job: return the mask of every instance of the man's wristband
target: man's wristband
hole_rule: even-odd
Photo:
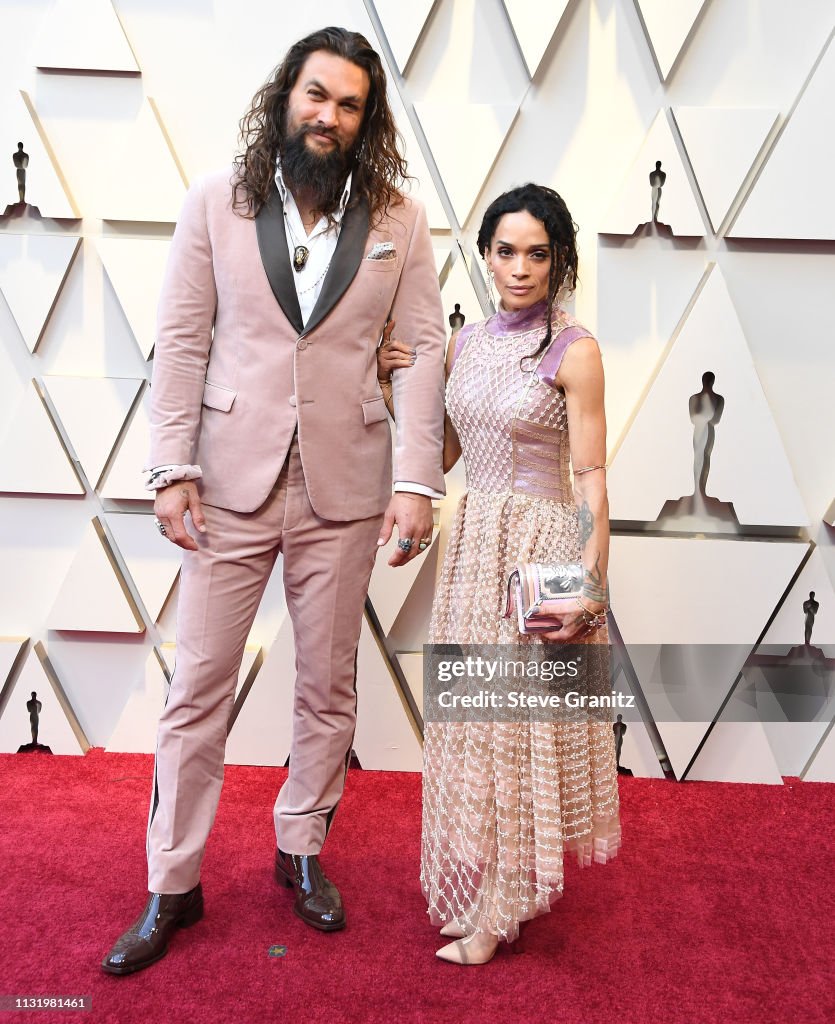
[[[150,471],[144,485],[147,490],[155,491],[179,481],[200,479],[203,471],[199,465],[168,465],[156,467]]]

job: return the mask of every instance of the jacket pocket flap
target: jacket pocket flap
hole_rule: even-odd
[[[376,422],[382,421],[387,418],[388,412],[383,397],[379,397],[367,400],[362,403],[363,418],[366,426]]]
[[[202,403],[206,406],[222,411],[227,412],[231,409],[237,394],[234,390],[205,381]]]

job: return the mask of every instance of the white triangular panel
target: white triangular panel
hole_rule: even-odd
[[[450,259],[451,250],[449,244],[445,245],[438,244],[437,240],[433,239],[433,251],[435,260],[436,272],[440,276]]]
[[[433,532],[433,543],[420,555],[401,566],[393,567],[388,565],[389,558],[397,551],[397,532],[395,528],[387,545],[378,550],[369,585],[368,594],[383,631],[388,634],[426,560],[435,563],[437,558],[437,532]]]
[[[284,766],[289,755],[292,733],[295,669],[295,652],[292,623],[288,614],[261,668],[244,698],[227,740],[225,763],[270,766]]]
[[[392,675],[366,621],[363,621],[357,660],[357,685],[358,703],[356,732],[353,745],[362,767],[367,770],[420,771],[422,767],[422,749],[402,702]]]
[[[34,352],[40,340],[49,317],[81,242],[80,238],[68,235],[24,234],[1,233],[0,238],[0,288],[30,352]]]
[[[55,494],[83,494],[84,490],[33,380],[32,385],[27,389],[4,437],[0,441],[0,492]]]
[[[803,774],[803,782],[824,782],[835,783],[835,728],[831,728],[825,739]]]
[[[140,633],[145,627],[111,561],[103,531],[95,518],[89,525],[47,619],[49,628],[59,630]]]
[[[425,205],[429,227],[434,230],[450,231],[450,225],[431,172],[424,156],[423,150],[398,97],[391,100],[399,130],[404,138],[404,150],[410,180],[406,181],[405,190],[408,195],[418,199]]]
[[[33,63],[37,68],[102,71],[138,72],[139,68],[110,0],[56,0],[44,20],[43,27],[33,49]]]
[[[146,361],[150,357],[156,338],[156,322],[157,298],[160,292],[171,241],[166,239],[120,238],[110,236],[97,239],[96,244],[103,264],[139,347]]]
[[[819,607],[814,617],[811,640],[812,645],[821,648],[827,657],[835,657],[835,590],[827,572],[820,549],[815,547],[762,640],[768,654],[788,654],[790,648],[804,645],[805,614],[802,605],[809,599],[810,591],[814,591]]]
[[[182,550],[161,536],[155,525],[153,516],[148,514],[112,513],[105,518],[137,591],[151,619],[157,620],[170,594],[180,568]]]
[[[646,726],[641,722],[629,722],[624,736],[620,761],[622,767],[629,768],[635,777],[654,778],[663,778],[664,776],[658,757],[652,745]]]
[[[142,379],[56,376],[45,376],[43,380],[46,391],[56,410],[62,426],[91,486],[95,487],[116,441],[141,384]]]
[[[732,237],[818,239],[835,240],[835,204],[832,197],[832,182],[835,178],[835,135],[829,127],[832,117],[832,98],[835,93],[835,45],[831,41],[828,47],[767,161],[740,214],[727,234]]]
[[[466,262],[460,251],[454,250],[452,256],[453,261],[441,292],[444,314],[447,318],[453,311],[456,303],[460,304],[460,311],[465,317],[465,323],[472,324],[477,322],[484,318],[481,306],[470,276]],[[447,337],[452,331],[446,323]]]
[[[156,115],[146,98],[133,120],[124,119],[111,125],[103,162],[103,173],[98,176],[94,215],[103,220],[145,221],[174,223],[178,218],[186,192],[185,184]],[[155,296],[151,301],[155,306]]]
[[[742,645],[747,656],[808,549],[806,544],[790,541],[729,540],[704,537],[669,538],[613,535],[609,570],[613,610],[617,613],[620,632],[627,645],[693,644]],[[746,601],[739,602],[733,581],[746,581]],[[645,614],[650,606],[654,614]]]
[[[101,486],[100,492],[103,497],[118,500],[142,499],[153,500],[153,493],[144,488],[145,475],[142,471],[150,449],[150,426],[147,408],[149,391],[147,388],[143,400],[136,409],[126,433]]]
[[[83,755],[89,748],[89,744],[58,680],[41,644],[36,644],[30,652],[14,685],[8,693],[8,698],[0,718],[0,753],[16,753],[19,747],[32,742],[29,711],[26,706],[34,690],[42,706],[39,715],[38,743],[49,747],[55,755]]]
[[[382,27],[399,69],[403,73],[432,10],[436,6],[437,0],[411,0],[407,5],[400,0],[375,0],[374,7],[380,19]]]
[[[28,638],[24,637],[0,637],[0,693],[1,693],[15,664],[22,649]]]
[[[826,569],[820,548],[816,547],[812,551],[757,648],[745,673],[747,704],[759,709],[768,740],[782,775],[799,776],[825,733],[835,711],[835,691],[832,686],[835,661],[835,591]],[[819,608],[813,618],[810,647],[805,646],[806,614],[802,606],[810,597],[813,591]]]
[[[782,778],[762,723],[741,721],[719,721],[713,728],[686,775],[687,780],[782,785]]]
[[[424,698],[423,671],[423,653],[406,651],[397,653],[398,661],[412,696],[419,711],[423,716]]]
[[[459,223],[463,224],[467,219],[516,116],[518,106],[511,104],[487,104],[452,102],[421,102],[415,104],[415,109]]]
[[[0,136],[10,150],[3,158],[12,172],[4,174],[3,192],[0,196],[0,216],[7,205],[13,205],[19,202],[11,149],[17,150],[19,141],[23,143],[24,151],[29,157],[26,173],[25,202],[37,208],[42,217],[76,219],[79,214],[63,183],[60,173],[44,143],[33,113],[28,95],[23,91],[10,94],[9,100],[0,107]]]
[[[264,662],[263,649],[260,645],[248,643],[244,650],[235,689],[235,697],[237,701],[245,685],[249,691]],[[176,660],[177,644],[173,642],[161,644],[159,650],[169,677],[173,675],[176,667]]]
[[[762,390],[739,320],[720,271],[714,267],[612,462],[608,478],[610,508],[612,519],[655,522],[666,501],[694,493],[693,448],[694,427],[688,409],[689,398],[702,390],[702,375],[708,371],[715,373],[714,393],[725,398],[724,410],[715,428],[715,439],[706,486],[707,495],[732,505],[740,524],[780,526],[806,526],[808,518],[768,402]]]
[[[106,746],[106,751],[133,753],[155,753],[159,719],[164,707],[169,683],[156,651],[152,649],[146,661],[144,672],[136,687],[132,691]]]
[[[802,776],[803,771],[826,732],[831,719],[835,714],[835,692],[827,702],[828,707],[812,721],[789,720],[773,721],[769,719],[777,716],[768,709],[778,706],[776,697],[772,694],[764,705],[764,711],[761,715],[762,724],[781,777]],[[750,666],[746,671],[746,679],[752,674]],[[748,689],[747,695],[752,695],[752,689]],[[761,695],[757,694],[756,698],[759,703]],[[777,695],[782,700],[783,694]]]
[[[554,0],[546,5],[539,0],[502,0],[511,23],[530,76],[534,76],[568,5],[569,0]]]
[[[264,657],[262,647],[255,645],[246,645],[237,679],[235,695],[237,699],[245,685],[249,687],[254,684],[254,680],[263,665]]]
[[[619,761],[620,766],[629,769],[635,777],[663,778],[664,774],[647,727],[639,717],[636,709],[631,709],[625,716],[626,730],[624,734]],[[621,671],[614,676],[613,689],[617,692],[634,697],[633,689],[625,673]],[[617,712],[613,712],[613,725]]]
[[[659,160],[666,179],[662,189],[657,218],[660,224],[668,226],[675,236],[704,236],[704,222],[693,194],[686,170],[664,110],[659,110],[638,153],[598,230],[602,234],[632,235],[639,227],[651,223],[653,218],[653,193],[649,178]]]
[[[645,245],[638,243],[598,247],[598,311],[597,331],[605,350],[605,370],[607,382],[617,381],[617,386],[607,386],[605,390],[606,419],[609,450],[614,451],[677,326],[700,284],[707,265],[703,251],[677,248],[674,239],[658,239],[657,244]]]
[[[762,629],[807,550],[807,545],[793,542],[742,541],[705,538],[676,538],[612,535],[609,568],[612,605],[628,654],[676,775],[680,778],[742,668]],[[746,601],[738,600],[738,583],[745,580]]]
[[[777,119],[778,110],[759,108],[688,107],[675,107],[673,112],[702,196],[715,232],[721,227],[743,183]]]
[[[667,78],[706,0],[635,0],[662,79]]]

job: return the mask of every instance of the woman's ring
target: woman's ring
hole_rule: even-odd
[[[406,552],[408,552],[412,549],[414,542],[412,538],[402,538],[397,541],[398,548]]]
[[[165,527],[159,519],[155,519],[155,524],[162,536],[167,536],[167,532]]]

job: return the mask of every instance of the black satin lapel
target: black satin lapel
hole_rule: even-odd
[[[362,197],[357,203],[346,210],[334,254],[318,298],[303,333],[308,334],[325,318],[347,289],[358,270],[364,253],[369,231],[369,213],[367,201]]]
[[[304,329],[288,250],[282,203],[276,186],[274,183],[269,198],[261,208],[255,219],[257,239],[262,262],[272,290],[281,308],[289,321],[300,335]]]

